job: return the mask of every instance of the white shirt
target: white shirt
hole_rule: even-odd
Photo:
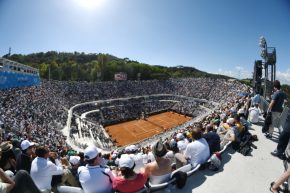
[[[141,153],[137,153],[139,154],[131,154],[131,156],[133,159],[135,163],[135,165],[134,172],[139,173],[141,168],[142,168],[144,167],[143,158]]]
[[[249,121],[253,123],[257,123],[259,120],[259,109],[255,107],[251,107],[249,110]]]
[[[185,153],[184,152],[186,148],[189,143],[189,142],[186,138],[184,139],[183,139],[177,142],[177,145],[181,153]]]
[[[152,161],[151,162],[155,161],[155,158],[152,152],[150,152],[152,151],[148,152],[147,156],[148,154],[148,160]]]
[[[63,168],[58,160],[56,160],[56,165],[50,161],[46,159],[40,157],[36,157],[32,162],[30,174],[37,187],[41,190],[46,189],[51,189],[51,184],[52,176],[55,175],[59,175],[63,174]]]
[[[6,193],[7,191],[7,187],[9,184],[2,182],[1,178],[0,180],[0,193]]]
[[[78,168],[79,180],[85,193],[110,193],[112,189],[112,185],[110,181],[110,178],[113,182],[114,178],[114,177],[111,171],[107,168],[103,168],[99,166],[91,166],[85,165],[87,166],[82,166]],[[104,173],[108,174],[110,176],[105,175]]]
[[[186,158],[190,158],[190,161],[194,168],[196,165],[204,163],[209,159],[210,155],[209,145],[208,144],[204,138],[200,138],[202,139],[196,140],[188,144],[186,149],[184,155]]]

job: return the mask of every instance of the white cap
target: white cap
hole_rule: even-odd
[[[130,150],[130,146],[126,146],[128,147],[125,147],[125,152],[129,152]]]
[[[123,156],[119,159],[119,163],[118,163],[120,168],[125,167],[129,168],[133,168],[134,164],[134,162],[133,158],[132,158],[129,156]]]
[[[125,152],[129,153],[128,152],[136,151],[137,149],[138,148],[134,145],[130,145],[125,148]]]
[[[136,151],[137,149],[136,145],[131,145],[129,146],[131,151]]]
[[[244,114],[244,109],[239,109],[238,112],[238,114]]]
[[[179,139],[180,140],[184,138],[184,135],[182,133],[178,133],[176,136],[178,140]]]
[[[111,155],[112,159],[113,159],[117,158],[117,154],[114,153]]]
[[[30,142],[27,140],[25,140],[21,142],[21,149],[24,150],[25,150],[30,147],[35,145],[35,143],[34,142]]]
[[[96,157],[97,157],[97,155],[101,152],[97,147],[93,146],[90,146],[86,148],[84,152],[85,161],[86,160],[90,160]]]
[[[79,163],[80,161],[80,157],[78,156],[70,156],[69,162],[74,165],[80,164]]]
[[[235,122],[234,118],[229,118],[228,120],[227,118],[227,123],[230,125],[234,125],[235,123]]]

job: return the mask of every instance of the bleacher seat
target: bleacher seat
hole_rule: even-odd
[[[174,183],[176,180],[177,179],[173,178],[173,175],[179,171],[185,172],[187,175],[188,176],[192,175],[200,166],[201,165],[196,165],[198,166],[194,168],[193,169],[191,164],[187,164],[187,165],[181,167],[177,169],[172,172],[171,171],[170,179],[169,181],[164,183],[158,184],[152,184],[149,182],[150,193],[151,191],[155,191],[160,190],[165,188],[169,185]]]
[[[200,168],[200,164],[199,163],[196,167],[192,168],[191,169],[190,171],[186,172],[188,177],[189,176],[190,176]]]
[[[174,178],[172,179],[171,179],[167,182],[166,182],[159,184],[151,184],[149,181],[149,186],[150,192],[160,190],[165,188],[169,185],[174,183],[176,179]]]
[[[176,172],[181,171],[186,173],[189,172],[191,170],[192,166],[191,164],[186,164],[188,165],[185,165],[175,170],[171,173],[171,178]]]
[[[80,187],[65,186],[58,186],[57,189],[59,193],[84,193],[83,189],[79,188]]]

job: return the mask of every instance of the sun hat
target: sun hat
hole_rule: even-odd
[[[160,141],[158,141],[153,147],[153,154],[157,157],[163,157],[167,152],[167,150],[164,144]]]
[[[3,141],[0,145],[0,148],[2,152],[6,152],[12,149],[13,147],[13,145],[7,141],[4,142]]]

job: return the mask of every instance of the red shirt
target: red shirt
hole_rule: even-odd
[[[128,180],[123,178],[122,176],[117,176],[119,177],[114,178],[113,185],[113,189],[114,189],[123,193],[132,193],[137,191],[143,188],[145,183],[146,183],[147,179],[147,175],[143,174],[145,173],[140,173],[138,174],[137,174],[136,178],[132,180]]]

